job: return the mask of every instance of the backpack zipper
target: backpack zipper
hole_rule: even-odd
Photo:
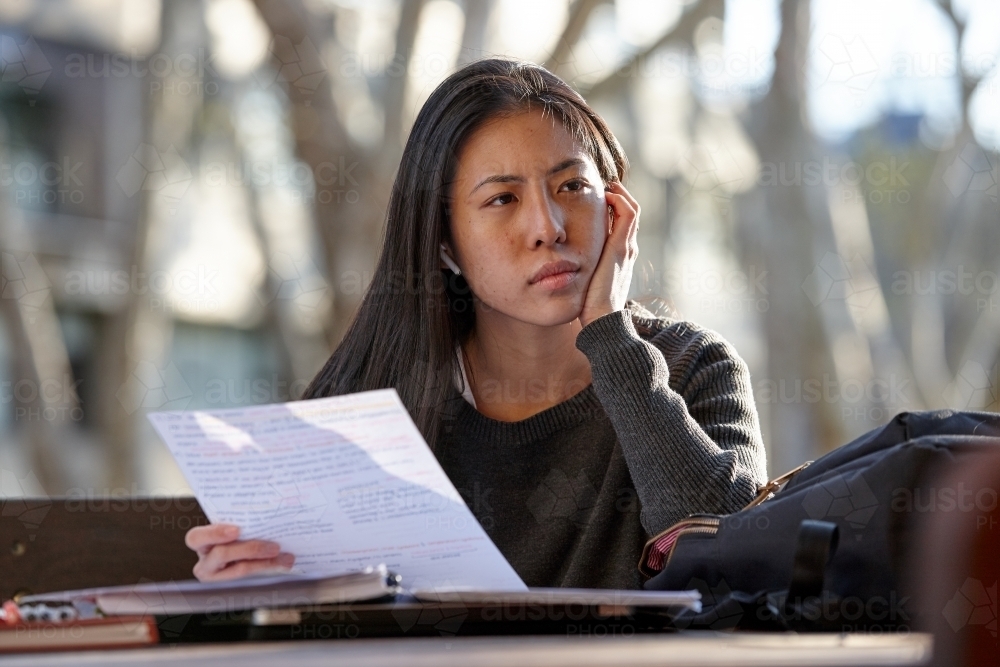
[[[668,565],[677,542],[684,535],[698,533],[715,535],[718,531],[722,517],[714,515],[694,514],[680,521],[648,540],[643,549],[638,566],[641,573],[648,577],[654,576]],[[801,465],[769,481],[759,489],[755,498],[739,511],[744,511],[759,505],[769,499],[782,487],[813,462],[807,461]]]
[[[759,488],[756,497],[747,504],[741,511],[755,507],[771,497],[775,492],[812,463],[812,461],[807,461],[799,466],[769,481],[763,486]]]

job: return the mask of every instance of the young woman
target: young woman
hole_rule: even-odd
[[[603,120],[567,84],[538,65],[492,58],[468,65],[442,83],[423,106],[409,136],[391,195],[383,247],[373,281],[345,338],[305,393],[312,398],[394,386],[443,467],[490,536],[529,586],[639,587],[637,561],[646,539],[693,512],[735,512],[750,500],[765,479],[765,457],[746,364],[720,336],[689,322],[658,318],[626,298],[637,251],[638,203],[621,184],[627,165],[625,154]],[[235,526],[213,525],[191,529],[186,543],[200,555],[194,573],[202,580],[230,578],[294,562],[276,543],[240,539]]]

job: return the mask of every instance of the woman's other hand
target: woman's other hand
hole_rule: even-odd
[[[639,223],[640,205],[619,182],[612,182],[605,192],[606,201],[613,211],[610,224],[611,229],[596,268],[589,284],[580,317],[581,324],[585,326],[599,317],[624,308],[630,286],[634,264],[638,253],[637,232]]]
[[[238,540],[240,530],[238,526],[227,524],[212,524],[193,528],[186,533],[185,544],[197,553],[199,558],[193,569],[194,575],[201,581],[219,581],[232,579],[267,570],[289,569],[296,559],[292,553],[281,553],[279,543],[262,540]]]

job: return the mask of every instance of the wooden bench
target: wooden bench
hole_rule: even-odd
[[[2,498],[0,502],[0,601],[22,594],[112,585],[126,585],[140,582],[191,579],[197,556],[184,545],[184,535],[192,526],[208,524],[208,520],[194,497],[55,498]]]

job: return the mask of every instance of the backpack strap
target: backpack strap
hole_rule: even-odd
[[[807,598],[821,597],[824,586],[825,571],[828,563],[835,553],[838,545],[839,531],[837,524],[831,522],[810,520],[801,521],[799,530],[786,604],[800,604]]]

